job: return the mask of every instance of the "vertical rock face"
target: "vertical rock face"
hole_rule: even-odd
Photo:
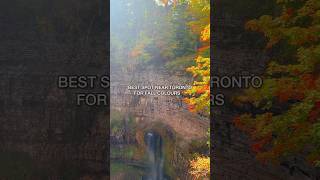
[[[196,114],[188,111],[185,104],[182,101],[182,96],[168,95],[134,95],[133,91],[128,90],[128,86],[135,86],[151,85],[155,86],[186,85],[191,84],[184,78],[171,75],[163,68],[151,66],[144,66],[143,70],[136,69],[130,72],[116,67],[111,69],[112,74],[111,75],[111,109],[117,110],[126,113],[133,115],[138,121],[145,122],[160,122],[170,127],[180,136],[188,140],[197,139],[205,137],[209,123],[207,119]],[[167,90],[173,93],[173,90]],[[153,92],[158,91],[153,89]],[[166,90],[161,91],[166,93]]]
[[[39,1],[26,2],[17,0],[0,2],[0,25],[1,29],[0,40],[0,144],[0,179],[15,179],[19,176],[23,179],[77,179],[82,176],[105,176],[107,172],[108,135],[107,122],[108,116],[107,107],[76,106],[74,94],[85,90],[57,89],[57,79],[59,75],[100,75],[108,71],[107,59],[105,43],[108,36],[106,29],[100,27],[107,27],[107,14],[99,14],[100,5],[98,0],[87,3],[78,0],[76,7],[70,0],[61,2]],[[13,158],[7,161],[3,158],[8,156]],[[93,91],[104,91],[95,88]]]
[[[236,180],[240,179],[253,180],[269,180],[273,179],[278,180],[299,180],[316,179],[316,174],[315,170],[309,167],[297,158],[289,162],[286,162],[281,165],[272,165],[268,164],[264,165],[260,163],[255,159],[255,155],[251,152],[250,147],[251,142],[247,136],[236,128],[234,126],[232,121],[235,116],[240,113],[236,111],[230,103],[230,98],[240,92],[240,89],[214,89],[214,93],[223,92],[227,98],[225,105],[222,107],[213,107],[212,115],[213,133],[212,145],[213,145],[212,159],[213,167],[213,179],[217,179]],[[213,52],[213,75],[221,76],[225,75],[229,76],[234,75],[238,75],[243,72],[258,75],[263,74],[268,58],[263,51],[263,47],[264,43],[260,36],[255,36],[245,31],[244,28],[245,21],[256,17],[246,17],[236,16],[225,9],[230,8],[236,9],[233,4],[226,5],[217,0],[215,9],[216,11],[215,16],[217,17],[214,21],[214,39],[213,43],[216,48]],[[247,14],[249,14],[251,8],[248,6]]]
[[[188,85],[192,81],[182,77],[178,77],[169,73],[162,65],[146,64],[142,62],[138,66],[132,67],[131,61],[125,64],[120,65],[111,61],[111,87],[110,91],[111,97],[111,118],[116,113],[120,112],[133,118],[137,128],[141,131],[136,131],[134,137],[139,145],[144,144],[144,146],[138,146],[146,153],[147,161],[139,158],[137,160],[147,164],[148,171],[143,179],[169,179],[165,176],[171,176],[172,178],[191,179],[188,173],[189,163],[188,157],[192,147],[192,142],[202,142],[206,148],[206,133],[209,126],[209,119],[188,111],[186,106],[182,101],[182,96],[170,95],[135,95],[133,90],[128,90],[128,86],[140,86],[140,92],[143,86],[154,86],[151,92],[158,92],[155,86]],[[113,141],[111,145],[112,150],[116,151],[117,145],[124,142],[118,141]],[[117,140],[117,133],[111,134],[111,138]],[[145,142],[141,144],[141,136]],[[111,162],[116,162],[112,156]],[[124,66],[131,66],[130,70]],[[116,179],[113,175],[111,179]],[[164,90],[161,92],[172,91]],[[124,134],[127,131],[123,130]]]

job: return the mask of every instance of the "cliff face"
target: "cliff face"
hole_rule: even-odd
[[[57,88],[57,76],[70,74],[77,75],[95,74],[100,75],[108,71],[106,48],[107,30],[101,27],[106,26],[106,20],[99,13],[99,1],[93,1],[88,4],[79,1],[77,7],[71,6],[69,1],[51,3],[47,1],[34,1],[26,3],[18,0],[9,2],[0,2],[0,25],[1,29],[0,40],[0,132],[0,179],[42,179],[46,178],[53,179],[76,179],[82,176],[102,177],[107,175],[108,131],[107,127],[108,112],[106,107],[100,107],[76,106],[75,101],[75,93],[82,90],[63,90]],[[74,22],[80,26],[70,30],[69,23],[64,20],[68,18],[74,18]],[[61,13],[60,4],[70,15],[64,19]],[[80,16],[75,13],[79,8],[83,12]],[[97,88],[91,91],[103,91]],[[84,4],[87,8],[81,8]]]
[[[115,132],[111,139],[114,140],[118,139],[118,141],[112,141],[111,147],[111,154],[114,154],[121,149],[119,146],[125,147],[129,145],[134,145],[139,151],[146,152],[145,143],[141,143],[141,136],[150,132],[155,132],[160,135],[162,139],[164,164],[165,174],[174,179],[178,178],[187,180],[191,178],[188,172],[190,156],[195,147],[202,145],[201,148],[207,148],[206,141],[207,141],[206,134],[209,127],[209,119],[190,112],[182,100],[182,96],[150,95],[134,95],[133,90],[128,90],[128,86],[140,86],[141,92],[141,86],[154,85],[152,86],[189,85],[191,80],[183,76],[172,75],[161,65],[147,65],[145,64],[134,66],[129,63],[119,65],[111,62],[111,87],[110,91],[111,97],[111,117],[120,112],[131,117],[134,121],[134,128],[126,128],[126,123],[122,123],[121,129],[124,134],[133,129],[137,130],[131,136],[131,140],[123,141],[129,135],[119,135]],[[139,158],[135,159],[140,163],[146,163],[144,158]],[[115,163],[120,161],[111,156],[111,162]],[[110,172],[116,174],[110,179],[116,179],[117,173]],[[117,157],[125,159],[124,155]],[[133,174],[139,174],[137,170]],[[152,92],[158,91],[153,88]],[[111,119],[112,122],[117,120]]]
[[[209,126],[208,119],[197,115],[188,111],[186,106],[182,101],[182,97],[167,95],[160,96],[148,95],[134,95],[133,92],[128,90],[128,86],[133,85],[151,85],[155,86],[168,85],[188,85],[190,82],[183,77],[172,76],[163,68],[156,68],[152,66],[147,66],[142,70],[136,69],[130,72],[114,68],[111,69],[111,109],[117,110],[134,116],[138,122],[160,122],[172,128],[177,134],[185,139],[189,140],[203,138],[205,135]]]
[[[232,180],[241,179],[264,180],[277,179],[294,180],[315,179],[319,178],[319,174],[317,174],[316,170],[311,168],[298,158],[295,158],[282,163],[280,165],[262,164],[257,161],[254,154],[250,149],[251,142],[247,136],[233,125],[233,118],[240,113],[230,102],[231,97],[241,93],[241,89],[214,89],[214,93],[223,92],[227,98],[224,107],[214,106],[212,110],[212,117],[211,121],[213,126],[213,136],[211,140],[213,147],[212,151],[213,179],[228,179]],[[263,74],[268,58],[263,49],[265,43],[262,37],[256,34],[244,31],[244,25],[247,20],[257,17],[264,12],[258,12],[256,16],[248,15],[260,7],[264,7],[265,1],[255,8],[248,4],[248,8],[245,13],[241,16],[235,12],[230,12],[230,8],[237,9],[236,4],[225,4],[217,0],[215,9],[216,11],[214,16],[217,17],[214,21],[213,43],[215,48],[212,55],[213,59],[212,71],[212,75],[221,76],[225,75],[229,76],[242,74],[243,72],[258,75]]]

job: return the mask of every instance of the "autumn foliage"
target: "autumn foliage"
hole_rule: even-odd
[[[264,78],[264,86],[260,89],[249,89],[246,93],[235,100],[244,104],[252,104],[257,113],[252,113],[252,111],[235,118],[234,122],[237,127],[249,134],[253,142],[251,146],[252,150],[256,153],[258,159],[264,162],[278,162],[292,156],[302,156],[311,164],[315,166],[319,166],[320,156],[320,88],[319,70],[320,50],[320,0],[294,0],[290,1],[278,0],[277,5],[281,8],[281,12],[279,16],[264,15],[257,19],[249,21],[246,25],[247,29],[253,31],[260,32],[267,38],[266,51],[278,52],[269,63]]]
[[[189,22],[189,26],[194,33],[199,36],[199,40],[201,41],[201,45],[198,49],[198,52],[194,61],[196,65],[187,68],[186,70],[192,74],[194,79],[192,89],[185,91],[185,95],[189,96],[184,100],[189,106],[189,111],[196,112],[208,115],[210,114],[210,1],[206,0],[191,0],[189,3],[189,12],[196,20]]]
[[[189,0],[188,3],[188,13],[193,17],[193,21],[190,21],[188,24],[192,32],[199,37],[199,41],[201,44],[195,56],[194,61],[195,65],[187,68],[186,71],[192,74],[194,80],[192,88],[183,92],[187,96],[184,100],[188,105],[189,111],[204,114],[202,115],[208,116],[210,113],[210,0]],[[210,157],[206,155],[197,155],[194,159],[190,160],[190,173],[195,180],[202,179],[210,179]],[[207,135],[210,136],[210,133]]]
[[[203,179],[207,178],[208,180],[210,176],[210,158],[205,156],[199,156],[192,160],[190,164],[191,168],[190,174],[193,175],[193,176],[195,180]]]

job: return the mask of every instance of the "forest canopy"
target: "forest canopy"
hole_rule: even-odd
[[[264,75],[264,86],[260,89],[250,89],[246,93],[235,100],[236,104],[243,106],[247,104],[251,104],[253,110],[235,118],[235,125],[244,131],[249,134],[254,143],[251,146],[253,151],[257,154],[257,158],[264,162],[270,161],[276,163],[278,163],[291,157],[301,156],[313,166],[320,166],[320,80],[319,76],[320,42],[320,0],[294,0],[290,1],[278,0],[276,6],[281,10],[273,15],[264,15],[259,18],[247,22],[245,29],[261,33],[268,40],[265,48],[266,52],[272,52],[272,56]]]

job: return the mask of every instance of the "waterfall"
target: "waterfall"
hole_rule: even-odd
[[[164,177],[163,167],[164,165],[164,161],[162,149],[162,140],[161,136],[156,133],[152,132],[148,132],[145,136],[145,141],[147,146],[148,160],[149,171],[146,177],[143,178],[143,180],[166,180]]]

